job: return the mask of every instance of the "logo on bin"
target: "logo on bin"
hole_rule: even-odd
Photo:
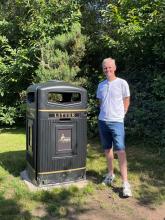
[[[71,142],[71,138],[69,137],[67,137],[63,134],[65,133],[62,133],[58,141],[60,143],[64,143],[62,144],[66,143],[70,143]]]

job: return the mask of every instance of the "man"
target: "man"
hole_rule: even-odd
[[[108,173],[103,183],[109,185],[111,185],[115,178],[113,165],[113,161],[114,157],[113,150],[116,151],[119,161],[119,165],[122,179],[123,183],[123,196],[128,197],[132,196],[131,188],[128,181],[127,172],[127,162],[125,148],[125,144],[124,117],[128,110],[130,102],[130,93],[128,83],[123,79],[116,77],[115,70],[116,72],[116,67],[115,60],[111,58],[107,58],[103,60],[102,67],[107,79],[102,82],[98,85],[97,93],[97,97],[99,100],[100,105],[99,124],[99,130],[101,142],[104,150],[107,161],[108,167]]]

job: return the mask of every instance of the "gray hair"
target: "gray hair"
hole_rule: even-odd
[[[106,62],[113,62],[116,67],[115,59],[114,59],[110,57],[109,58],[105,58],[102,62],[102,68],[103,66]]]

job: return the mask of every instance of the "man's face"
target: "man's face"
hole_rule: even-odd
[[[104,63],[103,66],[103,71],[105,74],[107,78],[110,78],[116,75],[115,74],[116,67],[113,61],[108,61]]]

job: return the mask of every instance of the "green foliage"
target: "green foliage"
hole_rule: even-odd
[[[95,95],[98,82],[104,79],[104,78],[101,68],[101,63],[103,58],[110,56],[115,58],[117,62],[117,75],[124,78],[129,82],[131,89],[131,106],[128,114],[126,118],[126,123],[127,129],[130,135],[135,134],[147,139],[151,139],[152,144],[156,144],[165,145],[164,140],[165,138],[163,126],[165,122],[164,116],[165,110],[164,96],[165,92],[164,66],[165,58],[164,52],[165,39],[164,35],[165,31],[165,8],[164,1],[159,0],[153,1],[146,0],[142,1],[118,0],[104,2],[100,1],[91,8],[91,0],[86,0],[86,6],[93,13],[90,15],[96,18],[98,24],[93,26],[94,27],[87,25],[86,33],[89,33],[89,38],[92,37],[93,42],[88,43],[87,54],[84,61],[85,65],[84,69],[89,79],[88,94],[90,98],[89,103],[89,107],[90,111],[89,115],[91,128],[90,129],[94,134],[97,121],[96,115],[99,112],[92,106],[97,106],[97,104],[94,100],[96,99]],[[91,34],[92,30],[95,35]],[[84,24],[87,20],[85,18]]]
[[[81,60],[85,50],[85,38],[82,36],[81,31],[80,19],[81,15],[77,2],[73,0],[69,1],[63,0],[45,0],[33,1],[17,0],[11,1],[9,0],[0,2],[0,102],[4,106],[10,106],[13,108],[17,109],[18,114],[10,114],[10,116],[14,118],[12,123],[20,117],[25,116],[24,100],[22,100],[22,91],[25,91],[30,84],[37,81],[44,81],[55,77],[72,82],[79,71],[79,63]]]
[[[111,56],[115,58],[117,62],[117,73],[119,77],[123,77],[129,82],[131,89],[131,106],[128,114],[126,118],[126,125],[130,134],[135,134],[145,138],[152,137],[152,143],[164,145],[165,135],[163,126],[165,122],[164,116],[165,106],[164,102],[165,86],[164,72],[165,52],[165,6],[164,1],[160,0],[151,1],[147,0],[140,1],[122,0],[105,1],[99,0],[81,0],[77,1],[57,0],[44,0],[34,1],[16,0],[12,1],[9,0],[0,2],[0,100],[1,106],[11,107],[17,109],[17,113],[12,116],[21,118],[25,115],[25,108],[24,99],[22,95],[30,83],[55,79],[63,80],[83,85],[88,91],[88,107],[89,111],[88,118],[88,130],[90,135],[97,135],[97,124],[98,106],[95,95],[98,83],[104,79],[101,66],[102,59],[106,57]],[[0,111],[6,114],[4,109]]]
[[[107,5],[106,9],[101,11],[103,17],[104,23],[103,29],[104,33],[102,38],[107,48],[116,49],[113,53],[114,56],[121,59],[121,56],[125,56],[124,61],[129,64],[129,66],[133,65],[142,67],[152,63],[156,58],[154,50],[160,46],[160,41],[163,48],[163,41],[162,36],[164,32],[164,5],[163,1],[150,1],[146,0],[141,2],[133,1],[120,1],[119,4],[116,0],[112,3]]]
[[[15,117],[16,113],[16,109],[14,107],[0,106],[0,123],[3,124],[7,124],[12,125],[15,121],[12,119]]]
[[[52,79],[65,80],[63,81],[71,82],[75,81],[75,77],[79,71],[79,64],[81,60],[84,55],[85,49],[85,38],[81,33],[81,27],[79,23],[74,23],[71,28],[70,31],[56,36],[54,38],[45,40],[45,44],[41,46],[41,53],[40,64],[39,68],[36,72],[36,81],[46,81]]]

